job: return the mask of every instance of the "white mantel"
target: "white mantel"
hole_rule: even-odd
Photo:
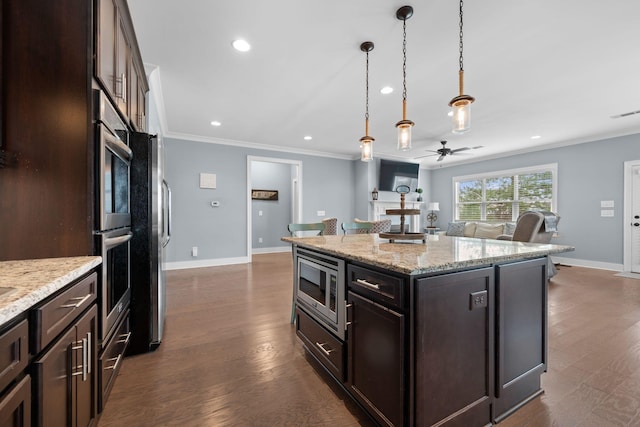
[[[400,209],[400,201],[392,201],[374,200],[370,202],[371,204],[371,218],[375,221],[383,219],[391,219],[393,225],[400,225],[400,216],[396,215],[386,215],[386,209]],[[409,224],[409,232],[420,232],[421,224],[421,215],[405,215],[405,222]],[[421,201],[405,201],[405,209],[421,209],[425,202]]]

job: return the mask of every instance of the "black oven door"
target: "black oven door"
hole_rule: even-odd
[[[130,287],[130,241],[133,235],[129,228],[123,228],[100,234],[102,250],[102,281],[101,306],[101,342],[106,342],[111,334],[113,327],[129,305],[131,292]]]
[[[98,122],[96,126],[99,152],[98,161],[98,204],[99,230],[108,230],[131,225],[130,204],[130,164],[132,157],[132,150],[104,124]]]

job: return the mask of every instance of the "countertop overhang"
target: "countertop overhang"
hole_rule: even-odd
[[[10,261],[0,261],[0,288],[13,288],[0,296],[0,326],[16,316],[24,312],[101,264],[102,260],[101,256],[83,256],[79,257],[71,257]]]
[[[561,245],[515,242],[503,240],[486,239],[429,235],[427,242],[417,241],[390,243],[388,239],[382,239],[376,234],[352,234],[341,236],[337,235],[306,237],[283,237],[282,240],[305,248],[316,250],[350,260],[364,263],[408,275],[417,275],[458,270],[500,263],[541,257],[575,250],[573,246]]]

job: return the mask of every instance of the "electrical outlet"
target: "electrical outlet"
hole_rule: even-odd
[[[486,290],[484,291],[480,291],[469,294],[469,310],[479,309],[487,307],[488,303],[487,298],[488,300],[488,294]]]
[[[193,248],[192,246],[192,257],[197,257],[198,255],[198,247],[194,246]]]
[[[258,243],[263,243],[263,238],[261,237],[258,238]]]

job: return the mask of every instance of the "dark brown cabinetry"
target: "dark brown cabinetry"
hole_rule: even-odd
[[[405,395],[404,376],[404,316],[371,300],[358,295],[350,291],[348,295],[348,386],[353,395],[381,425],[400,426],[404,425],[404,399]]]
[[[347,267],[347,284],[349,291],[347,296],[348,374],[347,386],[354,397],[369,411],[380,425],[401,426],[405,424],[406,412],[406,347],[407,341],[404,310],[406,279],[350,263]]]
[[[32,351],[34,358],[31,369],[34,386],[34,393],[32,403],[36,426],[64,426],[85,427],[95,424],[97,409],[97,336],[98,326],[96,300],[97,273],[93,272],[87,276],[76,281],[32,309],[30,315]]]
[[[473,426],[482,426],[490,423],[490,407],[492,395],[494,351],[493,346],[493,322],[494,268],[485,268],[471,271],[418,279],[415,284],[415,390],[416,396],[415,425],[424,426],[440,425]]]
[[[36,393],[34,397],[37,409],[37,426],[74,426],[83,427],[95,424],[97,402],[96,395],[96,349],[95,340],[97,329],[97,310],[95,304],[74,323],[54,342],[52,346],[36,359],[34,366],[35,389]]]
[[[496,321],[496,378],[495,397],[493,405],[493,421],[499,422],[524,402],[542,392],[540,385],[540,375],[546,370],[547,356],[547,303],[546,258],[496,266],[496,290],[497,294]]]
[[[127,311],[114,334],[104,348],[100,356],[98,368],[100,373],[99,390],[99,413],[103,410],[116,378],[120,369],[122,360],[129,343],[131,336],[129,312]]]
[[[97,0],[96,50],[96,60],[95,69],[97,78],[123,116],[127,118],[130,125],[138,131],[146,130],[145,124],[146,120],[145,115],[146,104],[145,97],[148,87],[133,28],[126,1],[122,0]]]
[[[23,320],[17,324],[11,327],[0,336],[0,426],[23,427],[30,427],[31,413],[31,384],[29,375],[23,375],[28,363],[28,320]]]
[[[0,247],[0,260],[12,260],[87,255],[94,254],[93,217],[93,145],[91,141],[91,118],[90,103],[92,40],[92,2],[84,0],[22,0],[2,2],[2,124],[2,149],[15,161],[0,170],[0,233],[2,240]]]
[[[344,366],[344,347],[342,342],[321,326],[313,319],[303,311],[298,308],[296,310],[296,333],[306,347],[325,367],[330,372],[339,380],[343,382],[345,373]]]

